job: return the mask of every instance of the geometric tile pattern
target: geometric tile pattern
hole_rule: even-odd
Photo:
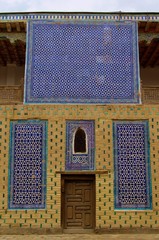
[[[139,80],[137,38],[137,25],[133,22],[111,22],[103,20],[75,20],[31,20],[28,24],[27,57],[26,66],[25,99],[25,103],[85,103],[139,103]]]
[[[154,15],[153,13],[148,16],[145,14],[134,14],[130,13],[126,14],[112,13],[114,14],[108,13],[100,13],[98,16],[97,13],[92,14],[88,13],[84,14],[85,13],[79,14],[81,13],[74,13],[70,14],[66,13],[62,14],[56,13],[35,13],[29,14],[31,13],[21,14],[11,14],[1,13],[0,18],[0,20],[4,21],[9,20],[16,21],[20,19],[21,20],[35,19],[39,20],[39,19],[43,20],[44,19],[62,19],[66,18],[73,19],[91,19],[96,20],[100,19],[109,20],[122,21],[120,20],[137,21],[143,21],[145,22],[146,20],[153,21],[157,21],[159,20],[159,16],[156,14]]]
[[[11,133],[10,150],[10,168],[9,191],[9,209],[28,209],[45,208],[46,200],[46,141],[47,143],[46,135],[47,129],[46,121],[34,120],[29,120],[25,121],[12,121],[10,135]]]
[[[149,146],[148,125],[148,121],[115,121],[114,124],[114,164],[115,180],[114,184],[115,194],[115,209],[151,209],[152,206],[151,181],[150,182],[151,177],[149,157]]]
[[[94,132],[94,121],[88,121],[84,120],[86,121],[67,121],[66,124],[66,156],[65,169],[68,170],[93,170],[94,168],[94,149],[95,145],[94,140],[95,137]],[[88,149],[86,153],[74,153],[73,151],[74,141],[74,137],[76,132],[78,128],[80,128],[85,131],[86,136]]]

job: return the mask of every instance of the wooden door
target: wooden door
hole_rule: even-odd
[[[95,216],[95,202],[94,197],[95,199],[94,186],[94,181],[92,178],[88,178],[88,176],[85,180],[83,177],[76,179],[68,179],[70,178],[65,179],[64,184],[64,191],[63,195],[64,201],[64,206],[62,206],[62,212],[64,209],[64,215],[63,213],[64,220],[63,225],[65,229],[71,228],[78,229],[76,228],[85,229],[92,229],[94,228]]]

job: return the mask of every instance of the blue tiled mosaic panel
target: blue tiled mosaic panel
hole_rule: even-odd
[[[114,149],[115,157],[114,161],[115,179],[114,185],[115,191],[115,209],[151,209],[152,207],[151,185],[150,176],[149,150],[149,146],[148,141],[149,141],[148,132],[148,121],[134,121],[126,122],[115,121],[114,124]]]
[[[25,101],[27,103],[139,103],[139,88],[138,84],[139,78],[138,70],[137,27],[136,23],[130,22],[113,22],[86,20],[61,20],[43,21],[33,20],[28,23],[27,55],[26,68]]]
[[[30,120],[25,121],[11,121],[11,131],[10,154],[10,169],[9,192],[9,209],[28,209],[45,208],[46,198],[45,194],[46,188],[46,127],[46,121]]]
[[[66,170],[93,170],[94,168],[94,137],[95,139],[94,130],[94,121],[67,121],[66,126],[66,162],[65,166]],[[84,130],[87,137],[88,146],[88,150],[87,154],[82,154],[78,153],[74,154],[73,151],[73,146],[74,136],[76,132],[79,127]]]

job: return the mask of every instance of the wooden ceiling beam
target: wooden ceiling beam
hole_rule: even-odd
[[[155,31],[157,34],[159,31],[159,23],[157,21]]]
[[[146,40],[139,42],[139,57],[140,63],[142,58],[142,57],[146,51],[148,47],[147,42]]]
[[[26,47],[24,42],[20,40],[16,40],[18,41],[15,41],[15,47],[17,55],[19,59],[19,65],[24,65],[25,63],[25,55]]]
[[[15,61],[17,65],[20,65],[20,61],[21,63],[20,58],[17,52],[16,46],[15,42],[13,45],[13,49],[15,57]]]
[[[155,65],[155,63],[159,55],[159,41],[157,45],[154,50],[154,51],[151,56],[148,60],[146,64],[146,66],[149,66],[154,67]]]
[[[16,28],[17,32],[21,32],[21,30],[20,23],[18,22],[16,22],[15,26],[16,24]]]
[[[139,52],[145,52],[145,47],[146,49],[148,45],[146,40],[143,40],[139,42]]]
[[[152,43],[150,43],[147,47],[146,51],[145,51],[141,57],[140,65],[141,64],[143,66],[147,60],[147,59],[150,55],[151,51],[151,47]]]
[[[147,65],[147,63],[151,57],[155,49],[158,44],[158,39],[153,39],[149,45],[148,46],[145,52],[141,58],[140,64],[142,65],[140,66],[146,67]]]
[[[10,63],[14,63],[15,61],[15,54],[13,45],[8,38],[5,43],[6,43],[8,55],[10,60]]]
[[[23,33],[26,32],[26,22],[2,22],[4,23],[0,22],[0,32],[7,33],[5,32],[12,33],[10,32],[17,33],[15,32],[19,33]]]
[[[11,43],[9,39],[5,38],[1,38],[3,39],[0,39],[0,64],[2,65],[6,65],[8,63],[16,63],[18,65],[24,65],[25,63],[25,52],[26,48],[25,46],[25,42],[21,41],[22,40],[17,40],[13,43]]]
[[[2,48],[3,48],[2,53],[3,58],[7,64],[7,62],[11,63],[11,61],[8,51],[6,44],[6,40],[1,40]]]
[[[18,41],[17,39],[14,43],[14,47],[16,54],[17,61],[17,65],[21,65],[21,58],[19,54],[19,50],[20,46],[18,45]]]
[[[151,22],[147,22],[145,28],[145,32],[148,32],[150,28],[151,24]]]
[[[141,22],[138,22],[138,30],[141,26]]]
[[[12,30],[11,23],[6,22],[8,23],[6,23],[7,32],[11,32]]]

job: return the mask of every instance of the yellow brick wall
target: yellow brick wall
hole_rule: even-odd
[[[109,105],[105,106],[73,105],[48,105],[34,105],[17,105],[0,106],[0,226],[10,228],[18,227],[37,228],[53,228],[57,229],[61,227],[61,175],[56,171],[65,171],[66,120],[95,120],[95,162],[96,170],[108,170],[108,174],[96,174],[96,228],[119,229],[130,228],[159,228],[159,176],[158,172],[159,166],[159,105],[124,105]],[[47,174],[47,197],[45,210],[8,210],[8,171],[10,123],[11,120],[21,120],[32,119],[37,119],[48,120],[48,151]],[[114,170],[113,147],[112,120],[149,120],[150,140],[150,151],[152,179],[152,200],[153,210],[121,211],[114,211]]]

